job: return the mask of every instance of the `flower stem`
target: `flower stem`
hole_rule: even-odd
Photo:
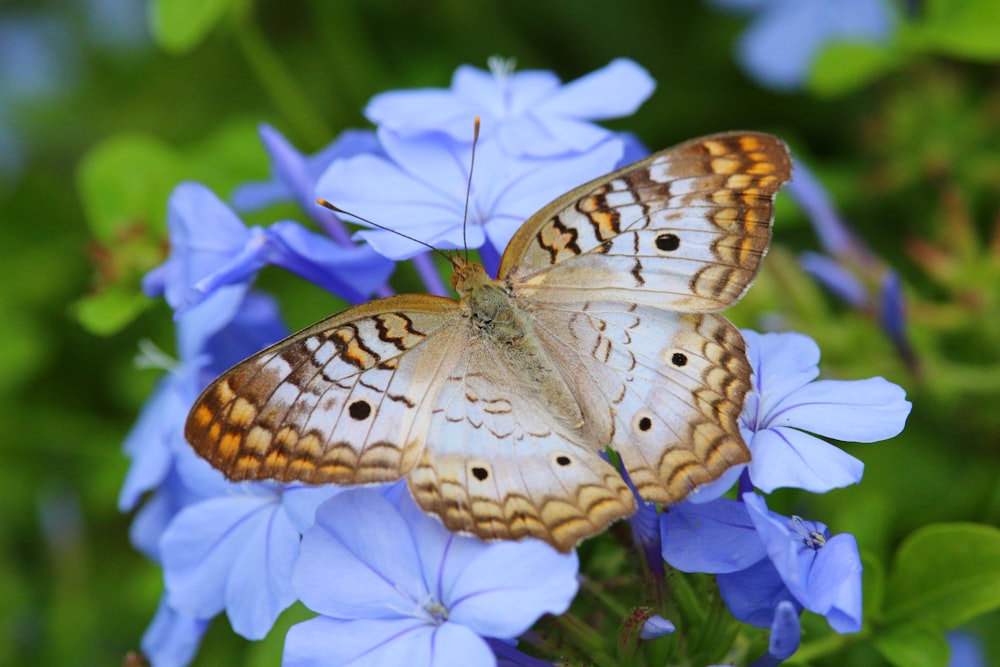
[[[252,2],[244,2],[236,5],[233,17],[236,27],[237,40],[249,65],[254,71],[259,81],[279,110],[285,117],[298,135],[308,144],[317,148],[329,142],[333,135],[305,93],[286,69],[277,54],[268,42],[255,21]]]
[[[794,661],[806,663],[838,652],[851,643],[866,635],[866,633],[857,633],[849,635],[843,635],[832,632],[826,635],[802,644],[794,656]]]

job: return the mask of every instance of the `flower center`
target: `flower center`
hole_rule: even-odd
[[[435,625],[441,625],[448,620],[448,611],[446,607],[432,597],[423,607]]]
[[[794,533],[800,538],[805,546],[814,550],[818,550],[823,547],[826,543],[828,536],[822,532],[811,527],[808,522],[805,521],[800,517],[793,515],[789,521],[789,526]]]

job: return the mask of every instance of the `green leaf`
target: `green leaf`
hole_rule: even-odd
[[[874,638],[874,644],[886,660],[896,667],[947,667],[950,650],[942,631],[923,626],[899,625],[881,633]]]
[[[919,623],[941,630],[953,628],[980,614],[1000,607],[1000,529],[979,524],[956,523],[952,524],[934,524],[921,528],[908,537],[899,548],[887,582],[884,622],[891,625]]]
[[[851,42],[832,43],[820,52],[810,72],[807,82],[808,89],[820,95],[835,96],[847,94],[861,88],[895,68],[901,63],[900,53],[893,48],[875,44]]]
[[[180,163],[175,152],[168,146],[150,136],[134,134],[123,134],[111,138],[91,149],[83,158],[77,170],[77,185],[88,223],[95,237],[102,243],[111,244],[137,226],[158,231],[165,229],[166,203],[168,195],[181,177]]]
[[[130,322],[152,302],[141,293],[122,286],[112,286],[95,294],[84,296],[74,304],[72,308],[78,320],[87,330],[97,335],[110,335],[118,331]]]
[[[991,61],[1000,59],[1000,4],[994,0],[928,0],[923,11],[923,21],[915,25],[916,37],[926,49],[954,57]]]
[[[185,53],[195,48],[208,34],[234,4],[234,0],[154,0],[150,14],[151,29],[154,37],[164,50],[177,54]]]

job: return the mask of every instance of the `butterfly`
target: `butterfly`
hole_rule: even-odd
[[[600,454],[613,449],[642,499],[669,505],[751,457],[737,423],[752,377],[741,333],[718,312],[740,299],[755,277],[770,242],[774,196],[791,175],[791,159],[783,141],[766,133],[730,132],[694,139],[597,178],[559,197],[528,219],[513,237],[502,256],[497,279],[490,278],[480,264],[455,258],[451,283],[459,299],[428,295],[397,295],[352,307],[294,334],[232,367],[208,386],[194,404],[184,434],[196,451],[231,479],[366,485],[405,478],[416,503],[452,530],[489,540],[537,537],[564,551],[635,511],[637,501],[619,471]]]

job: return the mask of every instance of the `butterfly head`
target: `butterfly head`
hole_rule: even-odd
[[[453,272],[450,279],[451,286],[458,294],[463,295],[472,291],[478,287],[488,282],[493,282],[487,274],[483,265],[477,262],[471,262],[461,257],[455,257],[451,259],[453,266]]]

